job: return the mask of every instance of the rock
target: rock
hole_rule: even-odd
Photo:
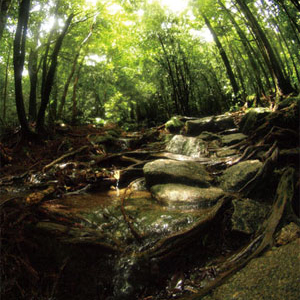
[[[206,170],[204,166],[196,162],[186,161],[178,161],[166,159],[159,159],[152,162],[146,163],[143,169],[146,180],[147,186],[150,187],[157,184],[172,183],[179,183],[198,186],[201,187],[207,187],[210,185],[209,183],[212,179]]]
[[[229,146],[240,142],[247,138],[247,136],[241,133],[234,133],[236,134],[231,134],[222,136],[221,139],[222,144],[226,146]]]
[[[151,190],[150,190],[153,195],[158,201],[171,206],[186,206],[191,205],[197,208],[205,208],[213,206],[224,194],[223,190],[219,188],[214,187],[206,188],[201,188],[179,184],[169,183],[171,184],[161,184],[152,186]]]
[[[229,149],[223,148],[222,150],[218,151],[217,151],[216,155],[217,153],[217,157],[227,157],[236,155],[239,152],[235,149]]]
[[[272,113],[271,112],[269,108],[251,108],[243,117],[239,125],[239,128],[241,132],[245,134],[249,134],[250,133],[256,129],[263,123],[264,123],[265,117]]]
[[[186,124],[186,133],[187,135],[196,136],[200,134],[204,131],[214,132],[218,132],[235,127],[233,118],[229,115],[223,114],[225,115],[214,116],[202,118],[197,120],[187,121]]]
[[[175,135],[167,145],[166,148],[167,151],[172,153],[185,155],[190,156],[196,158],[203,156],[204,153],[205,155],[206,150],[206,146],[203,140],[197,137],[188,137],[181,135]]]
[[[119,151],[123,142],[121,140],[114,136],[110,134],[105,134],[107,135],[93,135],[89,136],[89,140],[91,143],[100,145],[108,152],[114,152]]]
[[[249,180],[253,178],[262,166],[263,164],[258,160],[246,160],[248,161],[241,162],[235,165],[230,167],[224,171],[223,175],[220,178],[220,185],[223,190],[228,191],[237,191],[243,187]]]
[[[232,225],[232,230],[235,231],[247,234],[252,234],[256,232],[264,221],[266,217],[270,210],[270,207],[264,204],[255,201],[250,199],[236,199],[232,201],[234,211],[231,219]]]
[[[184,122],[181,121],[180,116],[173,116],[169,121],[165,123],[165,128],[171,133],[179,133],[180,131],[184,126]]]
[[[267,252],[262,256],[251,260],[245,267],[230,278],[222,285],[213,290],[211,294],[203,298],[205,300],[240,300],[248,299],[255,300],[269,299],[274,300],[298,300],[300,291],[299,285],[300,279],[300,275],[299,271],[300,267],[300,254],[299,250],[300,246],[300,239],[297,240],[285,246],[280,247]]]
[[[131,182],[130,185],[131,189],[134,191],[145,191],[147,190],[146,185],[145,179],[143,176],[142,178],[138,178]]]
[[[295,240],[300,237],[300,227],[296,224],[292,222],[290,223],[281,229],[276,238],[276,245],[285,245]]]
[[[211,132],[205,131],[203,132],[197,137],[205,141],[209,141],[218,140],[220,139],[220,136],[217,134]]]

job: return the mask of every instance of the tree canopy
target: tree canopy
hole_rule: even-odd
[[[182,10],[172,10],[167,1],[149,0],[100,0],[96,1],[82,0],[71,1],[67,0],[40,1],[32,0],[0,0],[0,125],[19,123],[26,134],[35,123],[37,132],[43,132],[45,128],[57,121],[62,121],[73,124],[114,122],[129,128],[134,125],[149,126],[165,121],[175,114],[194,116],[213,114],[236,108],[244,104],[265,106],[276,103],[281,97],[298,92],[300,80],[300,14],[298,1],[264,0],[241,1],[237,0],[198,0],[182,1]]]

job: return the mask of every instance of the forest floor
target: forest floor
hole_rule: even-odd
[[[266,221],[263,230],[245,239],[245,235],[233,236],[226,242],[227,232],[222,238],[222,243],[209,242],[206,250],[216,246],[221,247],[215,254],[221,254],[223,261],[218,268],[213,266],[205,267],[186,266],[184,272],[174,268],[173,258],[178,256],[181,260],[186,250],[183,244],[193,244],[196,238],[212,221],[221,226],[228,222],[228,214],[232,214],[231,201],[237,194],[226,194],[204,222],[202,219],[193,227],[176,235],[165,236],[153,246],[153,241],[140,247],[143,237],[139,229],[133,226],[134,219],[124,210],[127,191],[133,181],[143,176],[143,166],[147,163],[161,158],[174,159],[175,155],[165,152],[165,145],[174,136],[163,126],[127,133],[113,123],[102,128],[91,125],[73,127],[63,124],[58,124],[53,131],[51,137],[43,141],[21,144],[19,132],[11,132],[3,135],[0,146],[1,263],[4,267],[1,273],[3,285],[0,293],[7,299],[15,299],[17,294],[21,299],[81,299],[79,295],[64,294],[76,289],[71,280],[77,281],[70,274],[89,272],[98,277],[95,293],[99,299],[125,299],[122,293],[118,294],[112,287],[103,286],[101,280],[115,284],[122,290],[129,280],[137,281],[137,290],[131,291],[140,295],[135,299],[201,299],[214,287],[221,284],[228,275],[233,274],[253,258],[262,253],[273,244],[277,224],[286,225],[286,220],[299,222],[299,215],[292,213],[298,198],[299,181],[293,182],[299,176],[299,144],[297,128],[298,124],[299,108],[292,105],[285,107],[265,119],[261,120],[245,141],[238,144],[235,148],[240,152],[239,161],[261,157],[263,162],[259,173],[244,186],[243,195],[247,196],[254,190],[264,188],[265,177],[276,173],[277,194],[275,194],[273,212]],[[131,248],[123,249],[125,244],[116,235],[111,244],[106,243],[107,236],[101,236],[92,228],[86,228],[81,219],[64,213],[60,208],[62,203],[70,197],[80,196],[83,200],[87,193],[111,191],[120,193],[120,210],[136,245],[134,253],[142,252],[135,259],[141,260],[135,264],[128,258]],[[94,263],[99,260],[109,270],[115,271],[117,267],[124,267],[123,278],[114,278],[105,271],[99,275],[99,267]],[[107,255],[120,256],[116,265],[112,266],[107,261]],[[245,112],[241,111],[230,115],[239,124]],[[218,168],[210,167],[212,173],[220,173],[219,167],[225,167],[225,161],[217,162]],[[64,291],[60,284],[61,278],[68,287],[68,292]],[[234,259],[226,260],[230,250],[235,252]],[[45,256],[49,256],[49,265],[42,266]],[[50,230],[50,244],[45,235],[45,229]],[[193,276],[198,278],[198,287],[193,280]],[[149,266],[154,257],[158,262]],[[217,238],[219,233],[212,231],[213,236]],[[143,269],[151,269],[145,276]],[[61,199],[58,206],[54,199]],[[70,262],[70,255],[74,257],[75,261]],[[149,281],[154,287],[146,287]],[[239,246],[227,245],[232,242]],[[104,261],[98,254],[103,253]],[[135,278],[129,271],[137,274]],[[110,298],[113,292],[116,298]],[[159,271],[162,265],[165,270]],[[220,211],[223,215],[220,220]],[[53,238],[59,242],[53,242]],[[199,243],[193,247],[199,247]]]

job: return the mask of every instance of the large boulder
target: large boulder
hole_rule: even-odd
[[[189,186],[181,184],[175,184],[171,183],[169,184],[161,184],[152,186],[151,190],[150,190],[155,199],[162,203],[172,207],[183,207],[204,208],[211,207],[217,203],[217,202],[224,194],[223,190],[219,188],[214,187],[204,188]]]
[[[179,183],[198,186],[201,187],[206,187],[210,186],[210,182],[212,179],[208,172],[206,170],[204,166],[198,163],[189,161],[179,161],[167,159],[160,159],[153,161],[146,164],[143,169],[146,180],[147,186],[150,187],[157,184],[174,183]]]
[[[248,181],[254,177],[262,166],[264,164],[258,160],[246,160],[248,161],[241,162],[226,169],[223,174],[220,178],[220,185],[223,190],[228,191],[237,191],[243,187]]]
[[[231,115],[223,114],[225,115],[213,116],[207,117],[196,120],[187,121],[186,124],[186,134],[192,136],[196,136],[200,134],[204,131],[214,132],[218,132],[226,130],[235,127],[234,121],[232,116]]]
[[[166,148],[167,151],[172,153],[190,156],[196,158],[198,158],[204,155],[206,151],[206,146],[205,142],[201,139],[197,137],[189,137],[181,135],[175,135],[167,145]]]
[[[242,133],[249,134],[256,129],[265,122],[265,117],[272,113],[271,112],[270,109],[266,108],[251,108],[243,117],[239,125],[239,128]]]

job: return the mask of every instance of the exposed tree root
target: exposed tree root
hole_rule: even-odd
[[[261,184],[265,182],[265,178],[266,180],[271,174],[275,168],[278,157],[279,151],[277,147],[276,146],[276,141],[268,153],[269,157],[266,160],[263,165],[255,176],[242,187],[238,192],[244,195],[244,196],[248,196],[255,189]]]
[[[269,247],[273,246],[274,242],[274,235],[279,224],[284,217],[285,210],[290,206],[294,195],[294,168],[287,168],[283,174],[278,185],[275,200],[269,218],[266,220],[257,236],[244,248],[237,254],[228,259],[225,263],[215,267],[218,274],[214,281],[211,282],[196,294],[189,297],[185,297],[184,299],[195,300],[201,299],[205,295],[209,293],[210,291],[223,283],[225,279],[232,275],[243,267],[252,259],[259,255]]]
[[[209,226],[213,223],[218,215],[222,212],[225,205],[230,199],[225,195],[222,199],[220,199],[213,209],[208,212],[203,219],[202,219],[190,228],[190,229],[179,232],[167,237],[162,239],[150,249],[138,255],[139,256],[150,259],[156,258],[156,261],[162,261],[170,258],[181,251],[184,251],[188,245],[196,239],[198,239],[200,234],[206,231]]]
[[[127,224],[130,231],[134,237],[137,241],[139,243],[141,243],[143,240],[143,234],[139,233],[134,227],[129,217],[127,216],[124,205],[125,205],[125,202],[127,191],[130,190],[130,186],[128,187],[127,187],[121,199],[121,210],[125,223]],[[131,194],[130,192],[129,196],[129,198]]]

